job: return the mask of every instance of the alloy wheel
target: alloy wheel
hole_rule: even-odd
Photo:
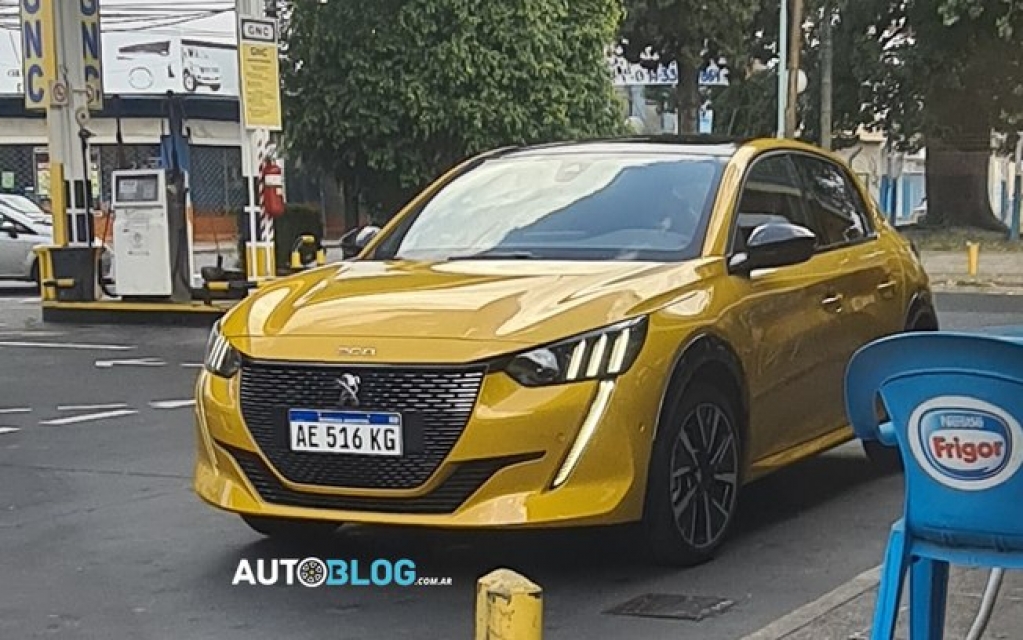
[[[696,406],[685,418],[671,453],[670,477],[671,504],[675,522],[685,542],[698,550],[714,546],[728,529],[736,503],[739,481],[738,477],[739,459],[735,428],[725,411],[714,403],[704,403]]]

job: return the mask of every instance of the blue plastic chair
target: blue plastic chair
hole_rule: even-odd
[[[1011,569],[1023,568],[1023,472],[1023,427],[1023,339],[962,333],[928,332],[903,334],[875,341],[859,350],[848,365],[846,380],[846,408],[857,438],[900,448],[906,487],[904,515],[892,528],[884,562],[871,640],[893,639],[906,572],[910,573],[910,640],[941,640],[944,636],[946,601],[950,565]],[[880,397],[891,421],[880,424],[877,402]]]

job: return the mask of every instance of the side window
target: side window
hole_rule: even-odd
[[[741,251],[754,228],[769,222],[787,222],[805,227],[820,235],[817,225],[810,216],[805,204],[806,199],[802,182],[789,155],[772,155],[756,161],[748,172],[737,210],[736,233],[733,247]]]
[[[32,232],[31,230],[22,224],[17,221],[0,214],[0,223],[8,222],[12,224],[16,233],[20,235],[31,234]]]
[[[822,244],[826,246],[836,246],[858,241],[871,235],[872,231],[866,205],[855,186],[844,170],[833,162],[805,155],[795,157],[795,162],[805,182],[810,209],[821,227],[823,235]]]

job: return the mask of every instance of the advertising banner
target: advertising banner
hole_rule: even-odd
[[[117,30],[105,23],[97,25],[101,32],[101,42],[98,48],[92,33],[95,23],[87,22],[82,26],[90,32],[83,45],[89,87],[100,87],[108,95],[162,95],[168,92],[231,97],[237,98],[239,94],[238,61],[234,20],[229,19],[229,28],[195,28],[190,23],[177,28],[158,27]],[[29,38],[23,39],[18,30],[0,30],[0,95],[25,95],[29,108],[45,108],[49,95],[48,79],[52,76],[52,56],[48,57],[43,19],[30,16]],[[23,7],[35,8],[38,4],[33,0],[22,0]],[[81,0],[84,15],[91,1]],[[23,42],[31,43],[31,51],[23,51]],[[102,65],[96,63],[96,55],[101,56]],[[26,81],[31,91],[25,91]]]

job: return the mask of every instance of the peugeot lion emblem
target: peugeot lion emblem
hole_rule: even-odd
[[[360,405],[358,394],[361,381],[359,376],[349,373],[345,373],[336,381],[340,389],[340,396],[337,404],[343,407],[345,406],[356,407]]]

